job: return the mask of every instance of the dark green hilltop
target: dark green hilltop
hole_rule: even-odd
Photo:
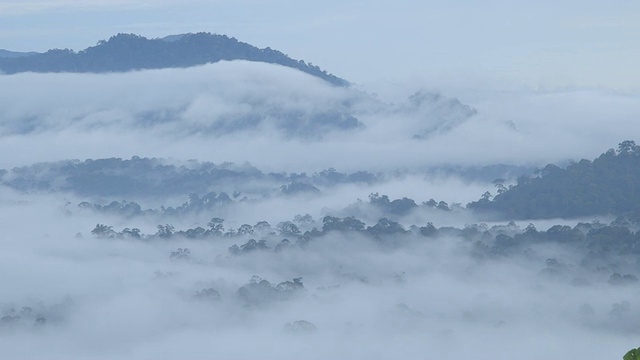
[[[584,159],[574,162],[565,168],[550,164],[540,170],[536,176],[520,176],[516,185],[504,186],[501,179],[494,181],[498,194],[492,199],[488,192],[478,201],[467,205],[473,210],[493,212],[497,217],[510,220],[518,219],[569,218],[598,215],[610,215],[625,216],[635,220],[640,219],[640,147],[634,141],[628,140],[621,142],[616,150],[610,149],[592,161]]]
[[[243,60],[276,64],[296,69],[320,78],[336,86],[349,86],[348,82],[325,71],[310,63],[293,59],[281,52],[268,47],[261,49],[228,36],[208,33],[188,33],[190,34],[173,35],[162,38],[150,39],[135,34],[118,34],[105,41],[99,41],[97,45],[77,52],[69,49],[53,49],[43,53],[17,53],[4,50],[0,51],[0,73],[11,74],[24,72],[53,73],[59,72],[88,73],[122,72],[145,69],[184,68],[227,60]]]

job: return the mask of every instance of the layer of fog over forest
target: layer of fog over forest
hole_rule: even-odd
[[[640,331],[638,218],[636,213],[591,213],[560,218],[511,218],[474,210],[466,204],[498,197],[498,193],[523,185],[549,163],[564,167],[584,159],[593,160],[612,147],[618,152],[610,157],[638,156],[636,148],[618,150],[618,144],[638,134],[639,97],[596,90],[478,92],[443,93],[432,87],[397,86],[393,94],[354,86],[338,87],[293,69],[270,64],[232,61],[195,67],[106,74],[20,74],[0,76],[0,221],[0,283],[0,349],[6,359],[207,359],[213,356],[228,359],[330,359],[451,359],[468,356],[483,359],[610,359],[635,346]]]

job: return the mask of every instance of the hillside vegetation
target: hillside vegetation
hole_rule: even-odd
[[[592,161],[583,159],[564,168],[553,165],[548,165],[542,169],[537,177],[520,177],[515,185],[506,187],[499,178],[495,183],[498,194],[494,197],[487,193],[478,201],[470,203],[468,207],[475,210],[494,212],[507,219],[564,218],[597,215],[624,215],[635,219],[640,217],[640,147],[630,140],[620,143],[617,150],[611,149]]]

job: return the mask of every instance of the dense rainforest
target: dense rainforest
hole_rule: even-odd
[[[480,200],[469,204],[468,208],[475,210],[494,213],[496,217],[507,219],[530,219],[571,218],[595,215],[623,215],[635,219],[640,219],[640,148],[634,141],[628,140],[619,144],[617,150],[611,149],[592,161],[583,159],[564,168],[549,164],[540,170],[536,176],[520,176],[515,185],[505,186],[503,179],[497,179],[494,183],[497,189],[497,194],[493,199],[490,193],[486,193]]]

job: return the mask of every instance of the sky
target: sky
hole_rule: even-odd
[[[0,48],[18,51],[44,51],[51,48],[69,48],[81,50],[117,33],[134,33],[149,37],[159,37],[171,34],[202,31],[229,35],[259,47],[275,48],[297,59],[303,59],[357,84],[381,88],[394,83],[419,82],[437,87],[452,86],[497,90],[526,88],[543,91],[571,88],[594,88],[628,92],[637,92],[640,75],[635,65],[640,63],[640,1],[620,0],[615,2],[566,0],[518,1],[493,0],[489,1],[388,1],[384,0],[352,1],[327,0],[322,2],[257,0],[190,0],[180,1],[158,0],[137,1],[121,0],[0,0]]]

